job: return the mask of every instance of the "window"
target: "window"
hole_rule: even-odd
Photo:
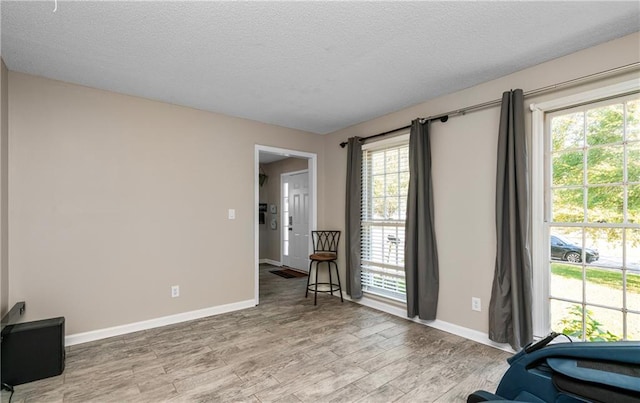
[[[406,291],[404,265],[404,254],[406,205],[409,180],[408,151],[408,135],[363,147],[361,241],[361,278],[363,291],[406,302]]]
[[[586,341],[640,340],[640,96],[636,94],[598,102],[585,103],[544,114],[544,222],[540,246],[547,248],[540,270],[546,270],[548,285],[542,309],[547,309],[548,328]]]

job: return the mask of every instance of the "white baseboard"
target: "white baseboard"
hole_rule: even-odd
[[[254,299],[197,310],[118,326],[65,336],[65,345],[69,346],[154,328],[230,312],[255,307]],[[353,300],[348,295],[344,295],[344,299],[350,301],[408,320],[438,329],[470,340],[512,353],[516,353],[507,343],[497,343],[489,339],[487,334],[441,320],[426,321],[415,318],[411,319],[406,317],[406,309],[391,305],[375,299],[364,297],[359,300]],[[339,293],[334,296],[339,298]]]
[[[440,320],[428,321],[424,321],[417,319],[413,321],[456,335],[492,347],[511,353],[517,353],[508,343],[498,343],[488,338],[488,335],[482,332],[471,329]]]
[[[249,308],[256,306],[254,299],[249,300],[186,312],[162,317],[133,323],[71,335],[65,337],[65,345],[69,346],[121,335],[187,321]]]
[[[259,264],[269,264],[274,266],[278,266],[278,267],[282,266],[282,262],[277,261],[269,259],[259,259]]]
[[[345,294],[344,298],[353,302],[400,317],[404,319],[408,320],[428,326],[486,345],[511,353],[516,353],[509,344],[495,342],[489,339],[488,335],[482,332],[471,329],[440,320],[427,321],[416,318],[411,319],[407,317],[407,313],[405,308],[401,308],[375,299],[364,297],[359,300],[354,300]]]

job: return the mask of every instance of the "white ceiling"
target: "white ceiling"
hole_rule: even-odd
[[[199,2],[60,2],[54,14],[54,0],[43,2],[1,2],[2,56],[9,69],[79,84],[318,133],[327,133],[538,64],[636,31],[640,30],[640,2]]]

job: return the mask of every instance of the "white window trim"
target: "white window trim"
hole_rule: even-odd
[[[532,112],[531,167],[531,194],[532,246],[533,290],[533,324],[534,336],[541,337],[547,334],[550,328],[550,315],[546,302],[549,298],[549,288],[550,280],[547,265],[549,261],[549,250],[548,243],[545,243],[545,234],[548,229],[548,219],[545,215],[545,172],[548,161],[545,160],[545,114],[551,111],[566,108],[588,102],[596,102],[600,99],[616,96],[621,96],[627,93],[640,90],[640,80],[636,79],[536,104],[531,104],[529,108]]]
[[[410,139],[410,130],[408,129],[395,136],[362,145],[362,151],[375,151],[404,145],[409,143]],[[371,298],[388,301],[384,303],[397,304],[401,304],[402,306],[406,306],[406,298],[403,300],[389,296],[379,294],[371,291],[363,290],[363,293]]]

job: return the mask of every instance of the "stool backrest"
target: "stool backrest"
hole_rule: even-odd
[[[341,231],[332,231],[323,230],[319,231],[311,231],[314,248],[314,252],[330,252],[337,253],[338,249],[338,245]]]

